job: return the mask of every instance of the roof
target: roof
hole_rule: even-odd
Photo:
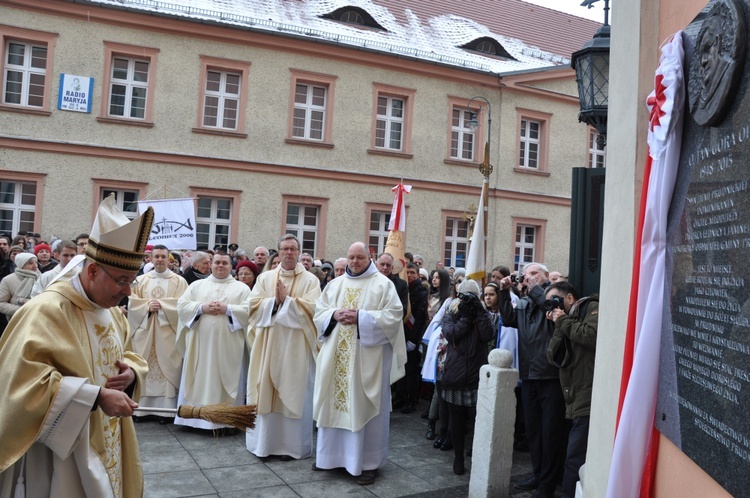
[[[500,74],[569,64],[570,54],[590,39],[600,25],[595,22],[516,0],[371,0],[88,0],[88,3],[196,21],[208,21],[229,27],[238,27],[285,36],[301,37],[314,41],[347,46],[479,71]],[[373,29],[322,17],[345,7],[359,8],[367,12],[383,29]],[[494,57],[460,47],[481,38],[489,38],[499,43],[512,58]],[[498,15],[486,18],[493,11]],[[457,4],[462,12],[455,13]]]

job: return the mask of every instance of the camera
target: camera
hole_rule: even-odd
[[[469,293],[459,293],[457,296],[461,301],[467,303],[471,302],[475,299],[479,298],[473,294]]]
[[[549,299],[545,300],[544,304],[545,312],[549,312],[555,309],[564,309],[563,303],[564,299],[561,297],[556,295],[552,295]]]
[[[524,275],[519,274],[511,273],[510,278],[512,283],[519,283],[519,281],[522,285],[524,281]]]

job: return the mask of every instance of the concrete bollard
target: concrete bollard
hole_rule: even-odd
[[[513,357],[508,350],[494,349],[489,354],[489,364],[481,367],[473,447],[469,494],[470,498],[491,497],[508,497],[513,453],[513,442],[516,401],[514,390],[518,380],[518,371],[511,368]]]

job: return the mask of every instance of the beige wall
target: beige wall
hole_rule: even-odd
[[[423,253],[431,267],[442,255],[442,214],[444,210],[462,212],[478,201],[481,176],[476,168],[446,164],[449,122],[449,97],[485,96],[492,104],[493,131],[491,161],[496,169],[491,178],[490,222],[488,266],[511,263],[514,242],[513,217],[539,220],[545,224],[544,258],[550,267],[568,272],[570,168],[586,163],[586,127],[577,123],[577,105],[556,98],[560,92],[575,95],[575,82],[569,75],[546,82],[551,98],[514,91],[501,96],[498,78],[397,60],[391,67],[366,52],[354,52],[361,64],[340,59],[341,48],[331,48],[330,55],[312,55],[303,43],[289,42],[286,50],[275,49],[259,35],[202,25],[163,20],[164,28],[140,29],[131,14],[123,22],[103,23],[0,6],[0,23],[58,34],[54,51],[50,117],[0,111],[0,135],[12,138],[12,148],[0,150],[0,170],[47,173],[41,231],[46,235],[70,236],[89,227],[94,207],[90,178],[145,182],[148,198],[162,198],[165,184],[170,186],[168,198],[179,192],[189,195],[190,185],[240,191],[238,243],[245,248],[274,243],[282,228],[282,195],[311,196],[329,199],[325,258],[341,256],[352,240],[364,238],[366,203],[392,204],[391,187],[401,178],[416,185],[408,200],[407,250]],[[104,41],[158,49],[154,94],[154,126],[150,128],[97,122],[102,96]],[[194,133],[200,89],[200,54],[250,63],[248,104],[245,119],[247,139]],[[336,76],[332,149],[286,144],[292,68]],[[412,160],[368,154],[372,132],[373,82],[415,90],[412,136]],[[548,177],[513,172],[517,159],[517,107],[551,114]],[[56,111],[59,73],[95,77],[92,114]],[[61,201],[75,192],[75,208],[59,209]],[[63,3],[73,11],[80,12],[81,5]],[[94,9],[116,17],[118,11]],[[189,33],[175,34],[176,26]],[[144,15],[144,26],[153,19]]]

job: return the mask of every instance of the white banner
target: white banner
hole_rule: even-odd
[[[142,214],[150,205],[154,211],[154,221],[148,243],[154,245],[161,244],[170,249],[188,249],[195,250],[197,246],[195,211],[194,198],[179,199],[147,200],[138,202],[139,210]]]

